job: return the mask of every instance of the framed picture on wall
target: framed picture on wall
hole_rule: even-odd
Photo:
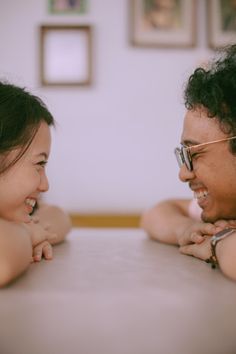
[[[85,13],[87,9],[87,1],[89,0],[47,0],[49,1],[48,6],[49,4],[49,12],[53,14],[72,14]]]
[[[75,86],[90,85],[92,81],[92,31],[91,26],[83,25],[44,25],[40,27],[40,81],[43,86]]]
[[[130,39],[132,44],[136,46],[157,47],[179,47],[193,47],[196,43],[196,0],[129,0],[130,14]]]
[[[214,49],[218,48],[223,47],[230,44],[236,43],[236,1],[228,0],[208,0],[207,4],[208,40],[209,47]]]

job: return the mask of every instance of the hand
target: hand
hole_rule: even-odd
[[[192,222],[191,220],[191,225],[188,227],[186,229],[181,235],[178,239],[178,244],[181,246],[189,245],[194,243],[198,244],[202,243],[205,239],[206,236],[211,236],[215,234],[216,232],[220,231],[219,226],[210,223],[198,222]]]
[[[51,244],[47,241],[43,241],[35,247],[33,248],[32,261],[33,262],[37,262],[41,261],[43,255],[46,260],[51,260],[53,257],[53,252]]]
[[[213,224],[219,228],[219,230],[217,232],[222,230],[228,227],[236,228],[236,220],[226,220],[220,219],[222,220],[218,220]]]
[[[49,225],[44,226],[40,223],[38,218],[34,217],[32,217],[31,221],[28,223],[23,225],[30,231],[32,246],[32,261],[38,262],[42,259],[42,255],[44,258],[48,260],[52,259],[53,255],[52,248],[50,241],[51,241],[57,237],[58,236],[54,233],[48,231]]]
[[[210,258],[211,254],[211,248],[210,239],[207,235],[204,240],[199,244],[196,244],[198,243],[182,246],[179,249],[181,253],[186,255],[190,255],[203,260]]]
[[[200,222],[192,224],[184,233],[182,237],[180,238],[179,243],[180,247],[179,249],[182,254],[191,255],[197,258],[204,260],[208,259],[211,255],[210,237],[208,236],[212,236],[216,233],[228,227],[236,227],[236,220],[226,220],[220,219],[222,220],[218,220],[213,224]]]
[[[50,242],[50,241],[55,239],[57,236],[56,234],[49,231],[48,232],[49,225],[42,225],[37,218],[32,218],[30,222],[29,223],[25,223],[24,226],[29,230],[31,237],[32,246],[33,248],[44,241],[46,241]]]

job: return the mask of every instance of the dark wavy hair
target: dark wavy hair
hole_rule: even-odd
[[[7,82],[1,81],[0,84],[0,174],[5,172],[19,160],[24,154],[30,145],[39,128],[41,122],[45,122],[49,125],[55,125],[54,119],[44,103],[40,98],[29,93],[25,88],[21,88]],[[9,154],[12,150],[19,149],[19,152],[13,160],[9,159]]]
[[[228,46],[218,52],[218,56],[211,62],[209,64],[207,68],[200,67],[196,69],[187,82],[184,93],[185,105],[188,110],[196,109],[198,107],[203,107],[207,109],[209,119],[215,117],[219,121],[221,129],[224,133],[231,135],[236,135],[236,45]],[[230,141],[232,152],[236,153],[236,140]]]

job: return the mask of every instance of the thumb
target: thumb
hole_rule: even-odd
[[[208,223],[203,223],[199,230],[202,235],[210,235],[210,236],[215,234],[217,232],[217,228],[214,224]]]

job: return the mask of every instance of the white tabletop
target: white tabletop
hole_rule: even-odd
[[[209,265],[191,257],[180,255],[177,247],[165,245],[148,240],[143,231],[136,229],[74,229],[65,243],[54,247],[54,260],[32,264],[27,272],[6,288],[0,290],[0,354],[218,354],[236,354],[236,284],[223,276],[219,270],[212,270]]]

